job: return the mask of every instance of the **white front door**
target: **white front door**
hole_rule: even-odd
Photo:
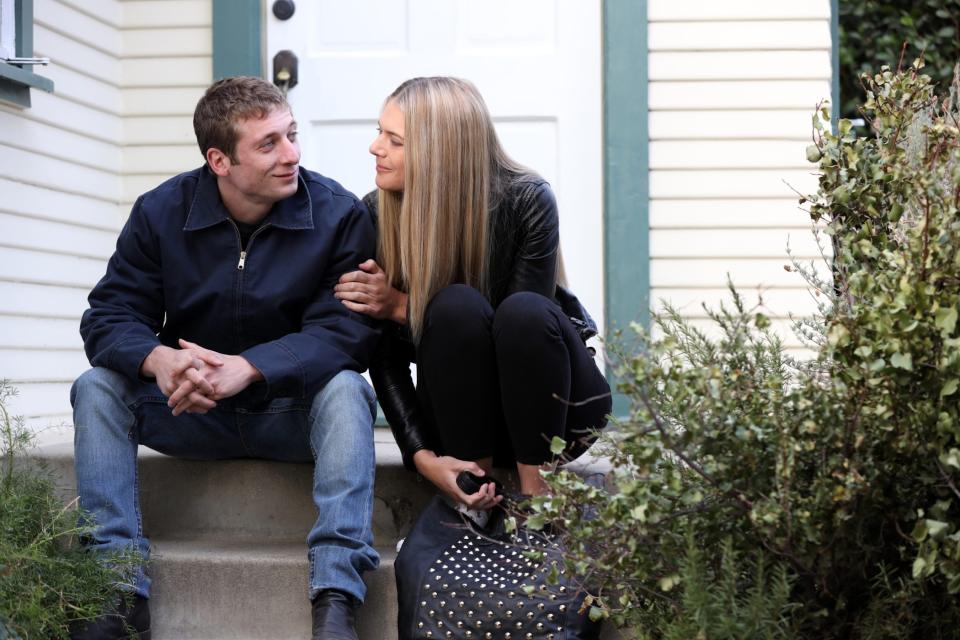
[[[383,101],[403,80],[416,76],[451,75],[470,79],[485,97],[506,151],[517,161],[536,170],[552,184],[560,204],[562,249],[571,286],[603,327],[603,269],[601,109],[601,12],[599,0],[339,0],[298,0],[294,17],[281,22],[267,9],[267,70],[271,74],[273,57],[278,50],[291,49],[299,59],[299,83],[287,94],[300,127],[304,166],[334,178],[360,197],[374,187],[374,162],[368,152]]]

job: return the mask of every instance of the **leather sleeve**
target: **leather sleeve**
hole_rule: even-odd
[[[387,324],[371,363],[370,375],[378,400],[402,454],[404,466],[411,471],[416,471],[412,456],[421,449],[436,450],[435,437],[424,418],[417,393],[411,376],[410,365],[414,360],[415,350],[414,345],[399,335],[402,329],[394,323]]]
[[[531,291],[552,299],[555,290],[557,271],[557,256],[559,245],[559,220],[557,204],[553,192],[546,182],[537,182],[521,191],[514,206],[522,228],[518,258],[506,295],[520,291]]]

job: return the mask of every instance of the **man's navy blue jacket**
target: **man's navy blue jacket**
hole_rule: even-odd
[[[338,371],[364,371],[379,335],[377,322],[349,310],[332,295],[338,278],[375,254],[375,231],[363,203],[333,180],[301,168],[297,194],[278,203],[248,242],[242,262],[239,230],[221,202],[215,176],[205,167],[174,177],[138,198],[120,235],[105,275],[89,295],[90,308],[83,315],[80,330],[91,365],[110,368],[137,380],[143,359],[160,343],[176,348],[179,337],[222,353],[243,355],[265,378],[236,397],[239,404],[255,404],[277,397],[312,398]]]

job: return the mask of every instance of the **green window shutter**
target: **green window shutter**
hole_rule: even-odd
[[[628,343],[630,322],[649,325],[650,272],[649,265],[649,174],[647,0],[604,0],[603,5],[604,192],[606,337],[614,341],[614,331],[622,330]],[[624,416],[628,408],[624,397],[614,394],[613,414]]]
[[[54,85],[52,81],[35,73],[32,65],[20,65],[0,60],[0,100],[21,107],[27,108],[31,106],[30,89],[35,88],[49,92],[53,91]],[[13,18],[15,22],[16,58],[31,58],[33,54],[33,0],[16,0],[13,4],[14,16],[3,15],[4,20]]]

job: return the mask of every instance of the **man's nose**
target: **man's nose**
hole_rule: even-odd
[[[292,141],[287,139],[283,147],[283,154],[282,159],[285,164],[295,164],[299,162],[301,153],[298,141]]]

